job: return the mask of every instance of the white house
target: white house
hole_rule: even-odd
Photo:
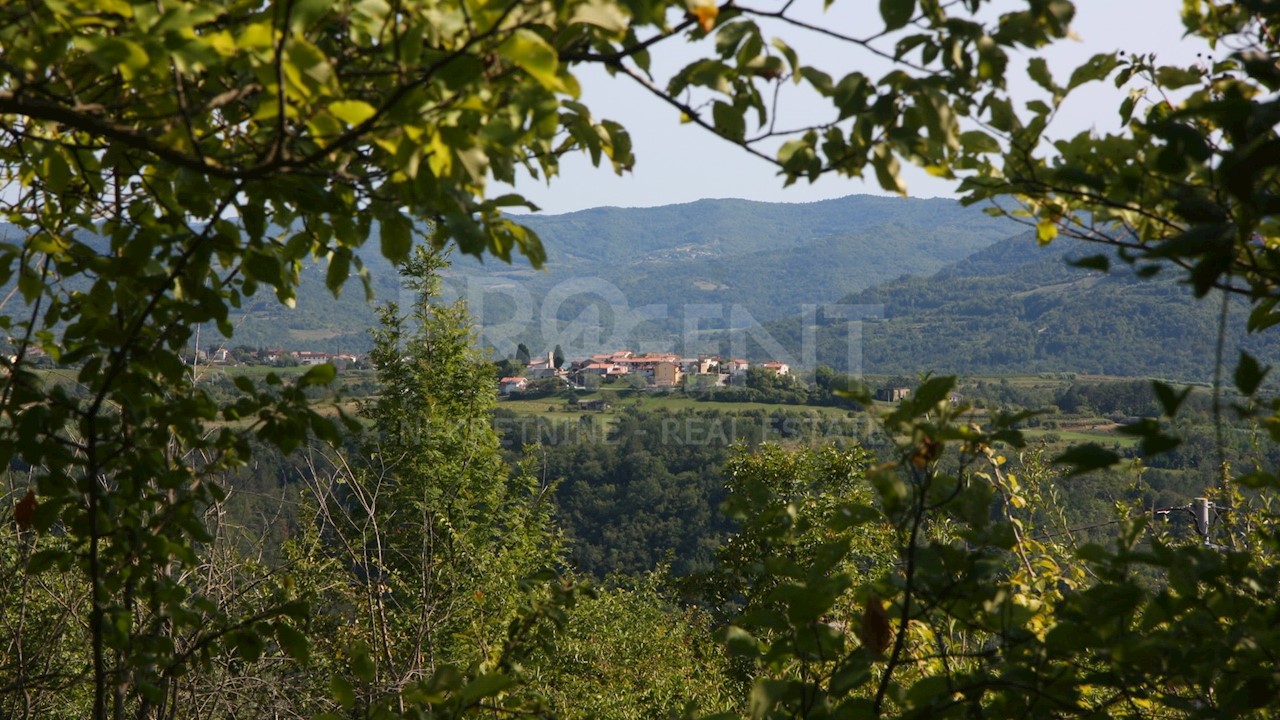
[[[511,377],[503,377],[499,382],[499,392],[503,395],[510,395],[517,392],[522,392],[526,390],[528,384],[526,378],[517,376]]]

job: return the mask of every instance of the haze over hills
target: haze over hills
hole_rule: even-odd
[[[1073,269],[1064,258],[1097,253],[1097,247],[1061,238],[1045,250],[1027,235],[1008,237],[1018,226],[951,201],[854,196],[805,205],[716,199],[648,209],[601,208],[563,215],[521,217],[542,236],[549,257],[545,270],[532,270],[523,259],[510,265],[455,255],[445,278],[451,295],[465,297],[482,323],[480,342],[510,356],[520,341],[536,351],[560,343],[569,356],[614,349],[718,352],[761,359],[778,355],[777,341],[790,358],[878,374],[1076,372],[1202,380],[1211,377],[1220,302],[1195,302],[1173,271],[1145,281],[1119,262],[1109,274]],[[366,351],[376,316],[358,281],[351,281],[336,301],[324,287],[324,266],[305,267],[296,309],[285,308],[268,292],[249,299],[233,317],[236,334],[230,345],[352,352]],[[1233,309],[1227,358],[1232,366],[1240,343],[1262,358],[1280,355],[1280,340],[1244,337],[1246,307]],[[399,299],[399,277],[371,243],[364,256],[377,302]],[[804,317],[800,308],[833,304],[864,306],[862,340],[851,356],[848,322],[824,311]],[[202,334],[203,346],[222,342],[211,327]],[[764,322],[753,334],[727,331]]]
[[[1062,238],[1042,249],[1030,234],[1005,239],[929,276],[906,276],[842,298],[841,304],[878,306],[884,316],[861,324],[861,359],[863,371],[875,374],[935,373],[990,374],[1051,371],[1122,375],[1149,375],[1200,382],[1212,378],[1221,300],[1196,301],[1173,267],[1152,278],[1140,278],[1125,264],[1114,261],[1109,273],[1073,268],[1066,260],[1101,253],[1100,246]],[[1225,357],[1228,368],[1234,367],[1240,347],[1264,359],[1280,352],[1280,341],[1270,336],[1248,336],[1243,329],[1249,308],[1241,301],[1232,304]],[[848,322],[826,319],[813,329],[818,362],[847,370],[849,363]],[[796,348],[802,343],[802,320],[794,318],[767,326],[771,335]]]
[[[737,200],[707,200],[654,208],[599,208],[562,215],[519,217],[540,234],[549,256],[544,270],[533,270],[522,257],[509,264],[454,254],[446,279],[453,297],[465,297],[484,326],[481,342],[504,354],[512,354],[518,341],[535,348],[560,342],[568,352],[584,353],[645,344],[670,349],[681,339],[689,306],[694,306],[700,328],[725,327],[740,319],[765,321],[787,317],[805,304],[825,302],[907,273],[930,273],[1006,236],[1016,226],[950,200],[854,196],[806,204],[768,203]],[[234,343],[320,349],[340,345],[346,351],[368,341],[364,329],[376,321],[356,283],[336,302],[324,296],[322,267],[306,272],[296,311],[272,306],[275,299],[265,296],[246,306]],[[379,301],[396,296],[394,270],[372,251],[365,255]]]

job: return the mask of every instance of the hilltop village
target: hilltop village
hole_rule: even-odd
[[[271,348],[266,349],[214,347],[207,350],[199,350],[183,359],[188,363],[224,366],[259,365],[282,367],[332,364],[338,372],[351,367],[367,368],[367,356],[345,352],[332,353],[328,352]]]
[[[778,376],[789,376],[792,368],[786,363],[770,361],[753,366],[745,359],[725,359],[717,355],[700,355],[694,358],[686,358],[670,353],[635,353],[623,350],[568,362],[557,362],[554,351],[531,361],[519,372],[499,379],[499,391],[503,396],[527,392],[537,381],[558,380],[565,385],[579,389],[593,389],[602,384],[624,382],[636,387],[664,389],[685,388],[693,389],[723,387],[744,382],[749,370],[755,367]]]
[[[775,361],[753,362],[740,358],[726,359],[718,355],[704,354],[691,358],[671,353],[643,353],[621,350],[568,361],[561,359],[552,351],[524,363],[517,359],[507,358],[497,362],[497,390],[500,396],[516,398],[526,394],[539,396],[564,390],[592,391],[604,386],[619,385],[635,389],[701,391],[733,387],[749,387],[762,382],[771,387],[803,387],[789,363]],[[194,365],[234,367],[241,366],[305,367],[328,363],[338,371],[370,369],[368,355],[300,350],[210,347],[183,358]],[[875,390],[876,400],[899,402],[909,394],[907,385],[892,384]],[[47,361],[42,352],[33,352],[39,359]],[[755,372],[758,380],[748,379]]]

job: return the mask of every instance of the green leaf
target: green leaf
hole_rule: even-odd
[[[883,515],[878,509],[863,503],[846,503],[839,506],[828,522],[828,527],[832,530],[838,532],[845,530],[851,527],[862,525],[883,519]]]
[[[991,94],[984,102],[990,113],[990,124],[996,130],[1004,132],[1011,132],[1020,123],[1014,112],[1011,103],[1007,100]]]
[[[1185,387],[1181,392],[1177,392],[1168,384],[1158,381],[1152,381],[1153,391],[1161,405],[1165,415],[1170,418],[1175,417],[1181,405],[1189,395],[1192,389],[1191,387]]]
[[[799,76],[809,83],[817,92],[823,96],[829,96],[833,93],[834,87],[832,76],[820,70],[808,66],[800,67]]]
[[[253,628],[236,631],[230,637],[231,642],[240,658],[248,662],[255,662],[260,658],[265,646],[264,638]]]
[[[713,105],[713,117],[716,130],[727,138],[736,142],[742,141],[745,136],[745,123],[743,111],[724,102],[716,101]]]
[[[1136,105],[1137,98],[1131,94],[1122,101],[1118,111],[1121,119],[1122,124],[1127,125],[1130,121]]]
[[[732,625],[727,629],[724,643],[727,651],[731,656],[750,657],[756,657],[760,655],[760,642],[746,630]]]
[[[871,677],[871,656],[865,649],[858,652],[851,653],[841,664],[833,674],[829,683],[829,689],[831,694],[836,697],[841,697],[853,690],[865,684]]]
[[[356,649],[352,654],[350,661],[350,668],[357,679],[367,682],[372,681],[376,672],[376,667],[367,648],[362,646]]]
[[[797,52],[779,38],[772,38],[770,44],[780,52],[786,60],[794,82],[797,84],[802,80],[798,73],[801,67]]]
[[[29,575],[37,575],[57,565],[62,566],[69,564],[70,554],[63,550],[46,549],[37,551],[31,555],[27,562],[26,571]]]
[[[251,202],[238,206],[241,220],[250,239],[254,241],[261,241],[266,232],[266,217],[264,205]]]
[[[754,33],[758,38],[759,32],[755,23],[747,21],[732,22],[722,23],[716,31],[715,49],[721,57],[728,58],[732,56],[748,33]]]
[[[1255,333],[1280,324],[1280,312],[1276,311],[1278,301],[1274,297],[1261,301],[1250,313],[1247,325],[1248,332]]]
[[[71,169],[58,146],[52,146],[44,153],[42,174],[49,187],[57,193],[61,193],[66,189],[71,178]]]
[[[1070,260],[1067,263],[1078,268],[1108,272],[1110,268],[1110,259],[1104,254],[1097,254]]]
[[[1269,372],[1270,366],[1263,367],[1253,356],[1241,350],[1239,362],[1234,373],[1235,383],[1240,392],[1247,397],[1254,395]]]
[[[955,386],[956,380],[955,376],[941,376],[928,379],[913,391],[908,401],[916,408],[921,411],[927,411],[946,398]]]
[[[912,685],[906,696],[907,706],[913,708],[928,708],[939,702],[944,706],[950,703],[951,688],[952,682],[951,678],[941,675],[934,675],[921,678]]]
[[[296,31],[304,30],[316,22],[328,12],[333,4],[333,0],[293,0],[288,6],[292,12],[289,18],[291,27]]]
[[[1040,245],[1047,245],[1058,236],[1058,227],[1056,222],[1050,219],[1040,219],[1036,225],[1036,232],[1037,240]]]
[[[834,104],[840,110],[838,119],[843,119],[862,113],[866,108],[867,96],[870,91],[870,85],[866,76],[856,72],[845,76],[831,91]],[[813,79],[806,74],[812,83]]]
[[[330,677],[330,694],[333,699],[341,705],[344,710],[350,710],[354,705],[356,700],[356,696],[351,683],[339,675],[335,674]]]
[[[580,23],[591,24],[616,34],[625,33],[629,24],[629,18],[622,8],[617,4],[608,0],[588,0],[587,2],[577,5],[570,23]]]
[[[758,720],[768,717],[775,707],[780,703],[796,695],[800,685],[795,681],[767,679],[758,679],[753,685],[748,704],[748,711],[751,718]]]
[[[328,260],[328,267],[326,273],[326,287],[337,297],[349,276],[352,257],[351,252],[345,248],[339,248],[331,253]]]
[[[1230,226],[1225,223],[1196,224],[1180,235],[1165,241],[1149,252],[1151,257],[1178,258],[1187,258],[1223,250],[1230,247]]]
[[[885,23],[887,32],[904,27],[911,19],[915,12],[916,0],[880,0],[880,14]]]
[[[962,133],[959,138],[961,145],[966,152],[971,153],[994,153],[999,152],[1000,146],[997,140],[984,131],[978,130],[970,130]]]
[[[298,379],[298,387],[304,387],[320,385],[327,385],[333,382],[336,377],[336,369],[331,363],[323,363],[312,367]]]
[[[285,622],[275,624],[275,633],[278,644],[287,655],[301,663],[306,664],[310,658],[310,642],[306,635],[290,624]]]
[[[127,79],[150,66],[150,58],[146,51],[138,44],[125,38],[117,37],[86,36],[81,35],[76,38],[76,44],[88,51],[89,57],[102,68],[119,70]]]
[[[375,115],[377,111],[373,106],[365,101],[346,99],[333,102],[329,106],[330,113],[350,126],[359,125]]]
[[[526,28],[519,28],[498,48],[501,54],[526,72],[545,88],[554,92],[565,92],[569,89],[558,74],[559,66],[558,56],[554,48],[538,34]]]
[[[878,181],[883,189],[906,196],[906,187],[900,176],[900,167],[897,159],[886,145],[882,144],[877,146],[874,152],[872,163]]]
[[[1062,90],[1053,80],[1046,61],[1043,57],[1033,57],[1028,63],[1027,71],[1029,76],[1041,87],[1048,91],[1056,98],[1061,96]]]
[[[1158,421],[1152,418],[1143,418],[1138,421],[1121,426],[1117,431],[1121,434],[1141,439],[1141,447],[1144,457],[1152,457],[1158,454],[1172,450],[1183,442],[1180,438],[1164,433]]]
[[[1075,446],[1054,458],[1053,462],[1071,466],[1067,476],[1072,476],[1113,466],[1121,460],[1115,452],[1103,448],[1095,443],[1090,443],[1085,445]]]
[[[459,698],[463,703],[470,704],[485,698],[493,696],[515,685],[516,681],[508,675],[500,673],[488,673],[479,676],[463,687],[459,692]]]
[[[391,212],[382,219],[380,230],[380,245],[383,256],[393,263],[399,265],[407,260],[413,244],[412,237],[412,223],[408,218],[396,212]]]
[[[1164,66],[1157,69],[1156,74],[1157,83],[1168,89],[1178,88],[1199,83],[1204,75],[1204,71],[1197,67],[1188,67]]]
[[[282,283],[281,268],[279,258],[272,254],[259,250],[250,250],[246,253],[243,264],[246,276],[275,287]]]
[[[1119,61],[1114,53],[1101,53],[1093,56],[1085,63],[1074,70],[1068,83],[1068,90],[1073,89],[1085,83],[1100,80],[1104,78],[1119,65]]]

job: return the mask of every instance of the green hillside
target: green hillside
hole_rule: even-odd
[[[629,304],[737,303],[746,307],[758,318],[784,317],[805,302],[820,302],[844,293],[860,290],[905,272],[927,274],[964,257],[1007,234],[1010,224],[949,200],[854,196],[805,204],[764,203],[741,200],[702,200],[687,204],[637,209],[601,208],[557,216],[521,218],[541,234],[548,250],[547,271],[536,285],[543,288],[572,277],[598,277],[622,288]],[[458,263],[457,270],[468,273],[478,264],[467,258]],[[491,263],[484,270],[503,272]]]
[[[912,373],[929,372],[982,374],[1063,371],[1116,375],[1153,375],[1190,380],[1205,380],[1212,377],[1220,301],[1196,302],[1172,269],[1151,278],[1139,278],[1123,263],[1114,263],[1109,274],[1069,266],[1067,259],[1100,252],[1097,246],[1062,239],[1043,249],[1028,235],[999,242],[929,277],[906,276],[842,298],[842,303],[883,307],[883,318],[862,323],[862,370],[872,373]],[[848,368],[848,325],[842,320],[820,321],[815,333],[819,362],[841,369]],[[1262,357],[1275,357],[1280,347],[1275,339],[1246,336],[1243,327],[1247,309],[1242,302],[1232,304],[1226,357],[1231,366],[1241,346]],[[773,336],[798,349],[802,338],[800,320],[793,319],[767,326]]]
[[[929,274],[1005,236],[1012,225],[950,200],[852,196],[840,199],[802,204],[709,200],[652,208],[599,208],[561,215],[520,217],[542,237],[548,257],[545,269],[533,270],[521,257],[509,264],[454,254],[453,267],[444,274],[451,295],[467,297],[485,328],[480,341],[507,355],[521,341],[536,349],[560,341],[571,355],[650,342],[679,350],[687,305],[715,306],[723,324],[746,313],[761,322],[789,317],[805,304],[823,302],[906,273]],[[366,331],[376,320],[356,281],[335,301],[323,287],[323,267],[305,270],[296,309],[281,308],[270,295],[251,300],[237,318],[236,344],[359,351],[368,345]],[[364,256],[378,301],[395,298],[399,291],[394,270],[372,250]],[[584,337],[543,338],[544,330],[575,319],[600,328]],[[658,322],[640,323],[640,318],[656,316]],[[716,327],[715,318],[703,326]]]
[[[640,209],[600,208],[562,215],[521,217],[540,234],[549,256],[545,271],[458,258],[450,278],[459,292],[466,292],[491,328],[522,317],[516,305],[523,303],[534,321],[524,333],[494,332],[484,340],[501,349],[522,341],[535,348],[553,343],[541,335],[553,322],[596,317],[602,329],[591,338],[559,337],[567,351],[581,353],[646,343],[679,350],[689,305],[699,306],[701,327],[728,326],[733,318],[749,316],[761,322],[787,317],[806,304],[823,302],[909,272],[928,274],[1006,236],[1012,224],[949,200],[854,196],[806,204],[763,203],[739,200],[703,200],[686,204]]]
[[[777,356],[777,349],[730,339],[723,329],[753,318],[765,325],[756,335],[778,340],[796,362],[807,357],[800,308],[832,302],[880,308],[883,319],[863,321],[861,369],[874,374],[933,372],[982,374],[1068,371],[1116,375],[1155,375],[1199,381],[1211,377],[1220,303],[1194,301],[1172,272],[1143,280],[1121,262],[1108,274],[1072,268],[1064,259],[1099,252],[1096,247],[1061,239],[1045,250],[1026,235],[993,242],[1012,226],[950,201],[854,196],[805,205],[715,199],[648,209],[601,208],[563,215],[523,217],[542,236],[549,255],[546,270],[455,255],[447,279],[455,295],[467,296],[482,324],[479,340],[505,356],[521,341],[536,350],[560,343],[570,356],[624,347],[694,352],[707,349],[759,358]],[[230,345],[355,352],[366,351],[376,317],[359,281],[352,280],[337,300],[325,289],[323,264],[304,268],[296,308],[285,308],[270,293],[248,298],[232,318],[236,333]],[[847,321],[818,315],[818,326],[809,328],[818,363],[851,370]],[[372,249],[363,258],[377,302],[400,299],[396,270]],[[1280,345],[1243,336],[1244,306],[1232,311],[1230,360],[1241,341],[1262,358],[1280,356]],[[688,312],[697,313],[698,348],[683,347]],[[202,346],[223,342],[211,326],[201,334]]]

